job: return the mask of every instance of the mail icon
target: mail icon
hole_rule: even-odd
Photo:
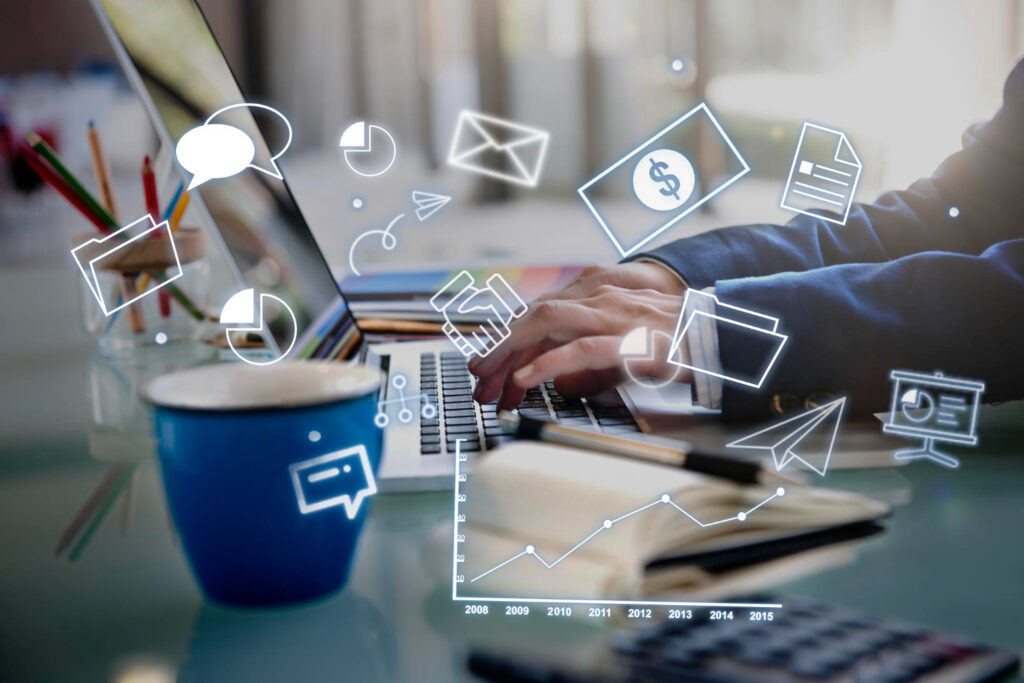
[[[460,114],[449,151],[448,163],[452,166],[508,182],[531,187],[536,186],[542,170],[550,137],[548,132],[496,117],[464,110]]]
[[[686,293],[666,362],[700,373],[754,388],[760,388],[781,352],[789,336],[778,332],[778,318],[721,302],[714,294],[689,289]],[[702,351],[707,348],[706,341],[715,339],[718,350],[739,348],[742,352],[734,354],[707,354]],[[687,344],[684,353],[678,353],[683,343]]]
[[[166,220],[158,224],[147,214],[132,223],[106,236],[88,240],[72,249],[71,253],[89,288],[104,314],[109,316],[179,278],[183,273],[176,246]],[[156,269],[164,271],[165,277],[151,278],[147,288],[130,298],[121,296],[120,288],[104,293],[98,271],[105,270],[122,273],[133,271],[134,266],[138,271]],[[140,249],[155,237],[161,237],[161,244],[168,244],[170,249],[145,250]],[[173,265],[168,265],[169,258],[173,256]]]

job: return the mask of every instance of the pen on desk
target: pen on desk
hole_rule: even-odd
[[[766,470],[757,463],[745,461],[718,454],[701,452],[695,449],[687,442],[649,437],[641,440],[580,429],[529,416],[502,411],[498,417],[505,432],[523,439],[544,441],[665,466],[677,467],[747,485],[776,486],[780,484],[800,486],[800,481]]]

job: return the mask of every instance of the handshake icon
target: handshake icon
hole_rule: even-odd
[[[477,286],[473,276],[463,269],[430,299],[431,306],[444,316],[443,332],[466,358],[475,355],[482,357],[489,355],[498,345],[510,336],[509,325],[513,319],[521,317],[527,310],[527,305],[500,274],[496,273],[489,277],[482,288]],[[476,327],[468,333],[464,333],[454,324],[460,319],[472,320]]]

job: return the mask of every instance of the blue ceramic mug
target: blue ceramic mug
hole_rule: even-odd
[[[154,406],[158,454],[171,513],[197,580],[209,599],[231,605],[268,605],[302,601],[333,593],[345,584],[369,502],[376,491],[375,477],[381,457],[382,431],[373,424],[381,372],[364,366],[321,362],[298,361],[257,368],[242,364],[211,365],[163,375],[147,384],[142,396]]]

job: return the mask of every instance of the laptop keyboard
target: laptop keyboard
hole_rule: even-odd
[[[433,419],[420,418],[420,443],[422,456],[454,452],[456,440],[462,440],[462,452],[482,451],[509,438],[503,434],[498,421],[496,403],[476,404],[472,397],[474,380],[466,365],[466,358],[458,351],[439,353],[427,352],[420,355],[420,384],[421,402],[430,403],[439,407],[439,415]],[[611,433],[639,432],[639,427],[625,405],[603,405],[583,399],[562,396],[555,389],[552,382],[546,382],[543,386],[528,390],[520,407],[524,413],[535,413],[565,424]]]

